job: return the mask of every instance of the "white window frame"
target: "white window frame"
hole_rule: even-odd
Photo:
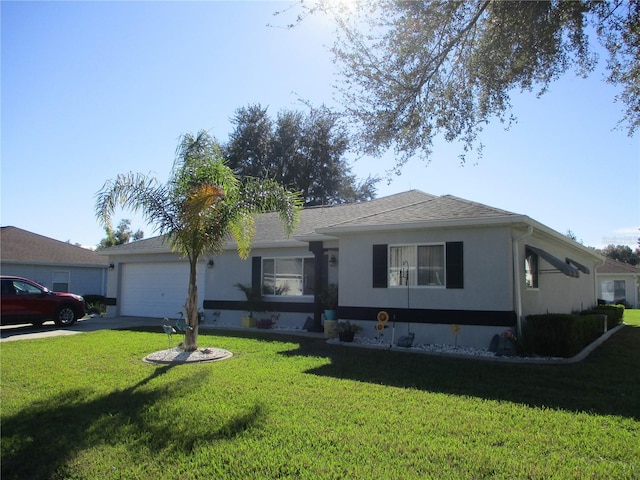
[[[427,243],[397,244],[392,244],[388,246],[388,284],[389,288],[407,288],[406,280],[408,271],[408,286],[415,288],[429,288],[442,289],[446,288],[446,243],[442,242],[431,242]],[[440,265],[432,266],[427,265],[422,267],[419,264],[419,251],[420,247],[441,247],[442,251]],[[436,276],[439,282],[434,284],[418,284],[418,273],[421,268],[433,268],[437,269]],[[405,249],[399,254],[401,265],[397,265],[394,257],[398,256],[392,253],[392,249]],[[405,262],[409,264],[405,268]]]
[[[276,297],[311,297],[313,294],[305,294],[305,281],[308,277],[305,273],[305,264],[309,259],[314,260],[313,256],[284,256],[280,257],[262,257],[261,274],[261,288],[263,296]],[[277,270],[278,262],[289,261],[291,260],[300,261],[301,267],[301,274],[283,273],[279,275]],[[272,281],[274,285],[274,291],[269,293],[264,290],[267,283],[265,268],[265,262],[273,262],[274,273]],[[297,282],[299,286],[294,286]],[[290,288],[293,284],[294,288]],[[285,287],[289,285],[288,289]],[[280,294],[278,291],[280,288]]]
[[[613,303],[622,302],[626,302],[626,279],[606,279],[600,281],[601,295],[602,299],[608,302]],[[623,298],[616,298],[616,292],[620,292],[621,290],[624,294]],[[618,283],[618,289],[616,289],[616,283]],[[620,289],[620,285],[622,285],[622,289]],[[609,300],[609,293],[611,298]]]
[[[539,268],[540,262],[540,258],[537,253],[529,250],[525,250],[524,267],[524,276],[526,288],[529,290],[539,290],[540,272]],[[530,257],[533,261],[531,262],[529,261]]]

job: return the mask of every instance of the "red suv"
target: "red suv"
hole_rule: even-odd
[[[45,320],[52,319],[57,326],[68,326],[73,324],[78,318],[82,318],[85,314],[85,303],[83,297],[74,294],[53,292],[33,281],[18,277],[1,276],[0,307],[1,312],[0,321],[2,325],[29,323],[40,326]]]

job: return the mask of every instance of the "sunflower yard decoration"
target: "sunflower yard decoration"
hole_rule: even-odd
[[[389,319],[389,314],[385,311],[380,311],[377,315],[377,323],[375,326],[375,330],[379,333],[379,337],[382,338],[383,336],[384,329],[387,328],[386,322],[387,323]]]

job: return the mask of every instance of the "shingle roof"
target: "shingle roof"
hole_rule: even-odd
[[[0,255],[3,262],[15,262],[53,264],[82,265],[107,265],[108,261],[105,257],[101,256],[90,250],[27,231],[13,226],[0,227]]]
[[[633,274],[640,275],[640,268],[632,265],[609,258],[606,258],[605,263],[596,267],[597,274]]]
[[[96,253],[100,255],[118,254],[125,253],[129,254],[144,253],[166,253],[172,251],[164,235],[159,235],[161,236],[152,237],[131,242],[124,244],[98,250]]]
[[[314,236],[318,229],[325,229],[349,227],[374,227],[382,225],[399,225],[411,223],[444,220],[473,220],[493,218],[516,217],[520,215],[449,195],[438,197],[415,189],[366,202],[331,206],[311,207],[304,209],[301,213],[298,225],[293,235],[297,237]],[[254,240],[254,245],[279,243],[287,241],[287,236],[276,213],[269,213],[256,216],[256,234]],[[111,254],[165,252],[170,250],[163,237],[155,237],[102,250],[103,254]],[[228,243],[228,248],[232,248],[232,243]]]
[[[519,216],[513,213],[449,195],[438,197],[432,197],[407,205],[400,205],[394,208],[379,212],[374,212],[369,215],[347,220],[332,226],[337,227],[378,226],[383,225],[400,225],[414,223],[422,223],[436,221],[463,220],[473,220],[489,218],[497,218]]]
[[[319,228],[327,227],[344,224],[387,212],[391,212],[430,200],[439,198],[432,195],[416,190],[409,191],[365,202],[331,206],[312,207],[304,209],[301,213],[299,223],[294,235],[299,236],[311,235]],[[257,216],[256,223],[256,242],[266,242],[277,241],[287,239],[282,226],[275,212]]]

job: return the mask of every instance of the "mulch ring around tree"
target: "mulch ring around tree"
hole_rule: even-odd
[[[204,348],[189,352],[185,351],[177,347],[155,352],[148,355],[142,360],[148,363],[161,364],[184,364],[210,362],[225,360],[232,357],[232,353],[226,350],[218,348]]]

